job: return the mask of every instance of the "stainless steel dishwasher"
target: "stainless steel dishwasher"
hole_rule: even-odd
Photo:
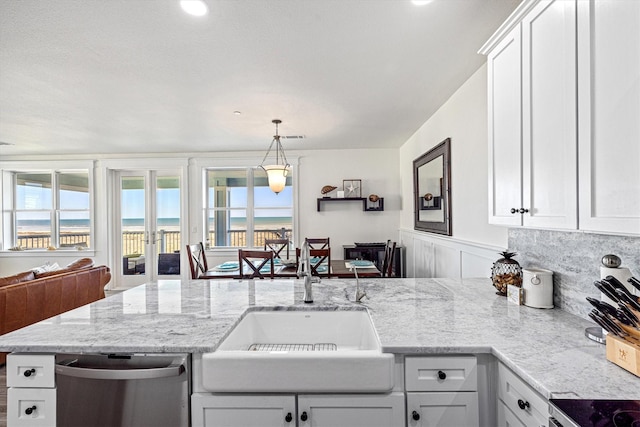
[[[83,426],[135,427],[150,426],[166,426],[177,427],[189,425],[189,396],[190,358],[188,354],[65,354],[56,356],[57,422],[58,427]]]

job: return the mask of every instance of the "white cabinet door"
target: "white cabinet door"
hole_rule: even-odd
[[[384,395],[298,395],[298,426],[303,427],[401,427],[405,425],[404,412],[404,394],[400,392]]]
[[[594,231],[640,234],[640,32],[640,2],[636,0],[618,0],[614,1],[592,0],[579,2],[578,16],[579,152],[580,229]]]
[[[295,401],[295,396],[291,395],[223,395],[201,394],[192,394],[191,404],[192,412],[192,426],[197,427],[235,427],[277,427],[296,426]]]
[[[468,427],[479,426],[478,392],[425,392],[423,393],[407,393],[407,408],[408,426],[413,427],[458,427],[463,426]]]
[[[509,409],[502,401],[498,401],[497,416],[498,420],[497,427],[527,427],[527,425],[518,419]]]
[[[576,33],[575,0],[546,0],[538,3],[524,18],[521,23],[522,34],[523,126],[522,144],[523,148],[523,208],[529,210],[523,216],[523,226],[569,229],[577,229],[577,182],[576,73]]]
[[[489,129],[489,223],[493,224],[517,226],[521,225],[522,215],[511,213],[511,209],[518,209],[522,206],[521,187],[521,33],[518,25],[488,54],[488,109]]]

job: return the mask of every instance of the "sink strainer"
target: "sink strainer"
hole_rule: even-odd
[[[301,351],[337,351],[337,345],[332,343],[317,343],[315,344],[253,344],[249,346],[248,351],[261,351],[265,352],[278,351],[286,351],[290,352]]]

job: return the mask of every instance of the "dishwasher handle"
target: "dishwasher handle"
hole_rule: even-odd
[[[77,361],[73,360],[65,364],[56,364],[55,369],[56,374],[80,378],[106,380],[140,380],[180,376],[186,370],[183,364],[175,365],[170,365],[165,367],[138,369],[111,369],[89,368],[70,366]]]

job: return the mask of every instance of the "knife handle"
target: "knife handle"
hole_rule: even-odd
[[[633,286],[639,291],[640,291],[640,280],[634,277],[632,277],[628,279],[628,282]]]

